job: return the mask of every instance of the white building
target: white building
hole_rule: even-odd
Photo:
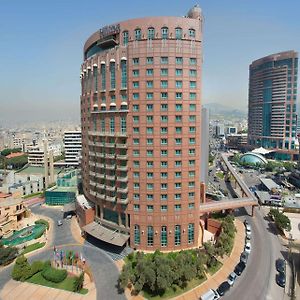
[[[67,165],[74,166],[78,166],[79,164],[79,159],[82,147],[81,135],[81,131],[65,131],[64,134],[64,140],[65,158],[65,162]]]

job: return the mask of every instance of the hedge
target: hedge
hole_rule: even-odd
[[[52,267],[46,267],[48,268],[44,268],[44,269],[42,272],[42,276],[47,280],[55,283],[59,283],[63,281],[67,276],[67,272],[66,270],[56,269]]]
[[[40,220],[36,220],[35,223],[36,224],[41,224],[45,225],[48,230],[49,228],[49,222],[43,219],[38,219]]]
[[[43,270],[45,266],[44,262],[42,261],[34,261],[31,266],[31,276],[32,276],[37,273]]]

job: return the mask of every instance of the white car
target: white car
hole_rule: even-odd
[[[244,251],[249,254],[250,254],[251,250],[251,246],[250,242],[248,242],[245,244]]]
[[[234,272],[232,272],[228,277],[227,283],[228,282],[230,286],[233,286],[235,281],[237,277],[237,274]]]

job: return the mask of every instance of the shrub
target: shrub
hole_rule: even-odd
[[[31,268],[28,262],[26,257],[23,255],[22,255],[17,258],[16,262],[12,271],[12,278],[15,280],[20,281],[24,281],[30,277],[31,277]]]
[[[6,265],[12,262],[18,254],[18,252],[17,248],[13,247],[5,247],[1,246],[0,249],[0,265]]]
[[[36,224],[41,224],[45,225],[48,230],[49,228],[49,222],[43,219],[38,219],[40,220],[36,220],[35,223]]]
[[[75,292],[79,292],[82,289],[84,281],[84,272],[83,272],[79,275],[81,276],[76,277],[74,281],[73,287],[73,291]]]
[[[43,270],[44,268],[44,262],[42,261],[34,261],[31,266],[31,276]]]
[[[42,276],[47,280],[55,283],[59,283],[63,281],[67,276],[67,271],[65,270],[56,269],[52,267],[46,267],[42,272]]]
[[[41,237],[44,233],[46,229],[43,230],[38,233],[37,234],[35,237],[35,239],[37,239]]]

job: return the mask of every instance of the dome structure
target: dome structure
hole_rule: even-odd
[[[261,155],[257,153],[252,152],[248,152],[244,154],[240,157],[241,162],[251,164],[267,164],[268,161]]]

